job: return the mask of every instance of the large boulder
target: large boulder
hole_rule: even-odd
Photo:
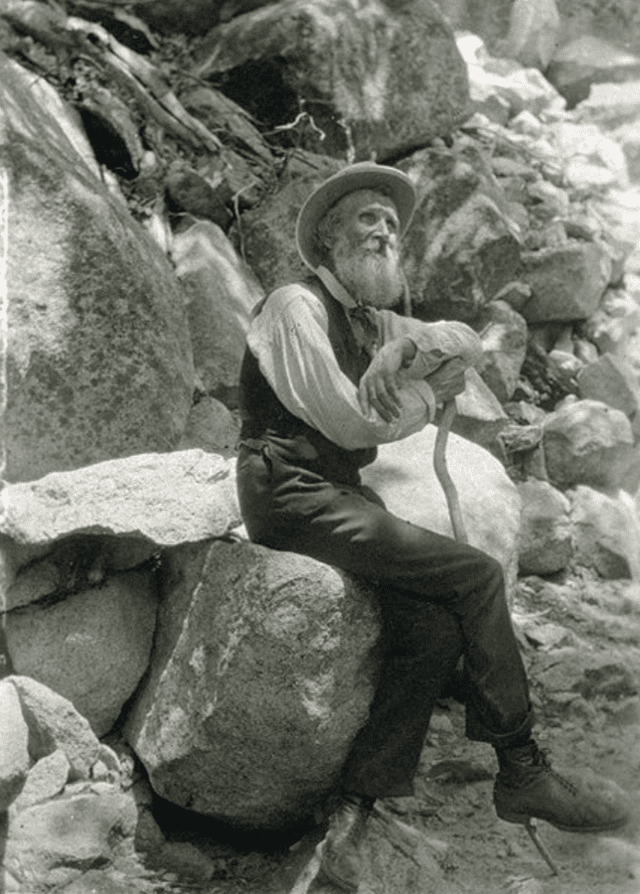
[[[546,76],[572,107],[588,97],[591,85],[595,83],[619,82],[636,78],[640,75],[640,55],[629,53],[593,34],[583,34],[566,44],[556,51],[546,71]]]
[[[583,565],[595,569],[601,577],[608,579],[630,578],[640,582],[640,520],[632,497],[623,491],[613,494],[606,494],[590,487],[580,486],[570,491],[572,534],[576,559]]]
[[[306,199],[316,187],[344,166],[337,160],[298,150],[292,153],[278,183],[278,188],[268,201],[244,213],[239,221],[230,231],[231,237],[256,275],[264,290],[269,292],[278,286],[306,277],[310,273],[301,260],[297,251],[295,239],[295,229],[298,213]]]
[[[504,55],[517,59],[524,65],[532,66],[543,70],[547,67],[556,47],[561,23],[560,16],[554,0],[544,0],[533,7],[528,0],[514,0],[510,12],[509,29],[504,42]]]
[[[299,555],[269,550],[246,542],[230,543],[218,541],[180,546],[167,551],[158,628],[149,673],[135,697],[125,725],[125,736],[147,769],[152,786],[160,796],[180,806],[243,827],[271,829],[295,825],[312,816],[335,785],[351,742],[366,718],[373,689],[369,652],[378,635],[378,620],[368,595],[328,566]]]
[[[484,449],[453,433],[449,436],[446,454],[448,468],[457,490],[469,542],[497,559],[503,567],[509,590],[515,585],[518,557],[517,541],[520,524],[520,496],[500,462]],[[379,447],[378,461],[363,470],[362,479],[380,495],[391,512],[413,523],[447,536],[453,536],[451,520],[444,493],[435,473],[432,460],[436,434],[435,426],[428,426],[424,430],[401,441]]]
[[[519,228],[510,218],[507,203],[476,144],[462,137],[452,149],[442,147],[420,150],[397,165],[416,183],[419,203],[403,243],[403,258],[415,315],[426,320],[453,319],[474,322],[489,302],[509,283],[516,279],[520,266]]]
[[[2,446],[6,456],[5,480],[18,481],[38,478],[51,471],[74,469],[86,464],[142,452],[171,450],[180,438],[192,399],[194,372],[183,296],[169,263],[142,228],[132,219],[124,203],[106,190],[78,119],[52,87],[0,54],[0,144],[3,159],[0,174],[0,197],[8,227],[7,299],[6,404],[3,414]]]
[[[640,408],[640,389],[637,373],[624,359],[612,354],[604,354],[596,361],[584,367],[577,376],[581,398],[599,401],[625,413],[631,422],[633,431],[636,438],[640,433],[640,421],[638,412]]]
[[[596,243],[575,241],[556,247],[544,248],[538,251],[522,252],[523,268],[520,279],[531,287],[532,294],[522,310],[522,314],[529,323],[539,323],[553,320],[569,321],[587,318],[594,313],[610,281],[612,265],[608,252]]]
[[[133,538],[163,546],[225,535],[240,522],[235,487],[235,464],[217,455],[196,449],[166,454],[144,454],[101,463],[71,472],[53,473],[38,481],[16,483],[3,491],[3,512],[0,518],[0,532],[23,544],[49,544],[73,534],[106,534]]]
[[[220,227],[210,221],[200,221],[185,231],[175,235],[172,247],[172,255],[178,277],[185,289],[195,368],[201,386],[208,394],[225,398],[237,385],[251,310],[265,295],[251,270],[238,255]]]
[[[631,423],[624,413],[598,401],[590,400],[582,400],[567,403],[547,416],[543,424],[543,448],[549,481],[561,490],[580,484],[617,490],[631,464],[634,455]]]
[[[243,15],[213,29],[203,42],[194,72],[199,78],[225,77],[225,92],[271,128],[291,123],[303,109],[313,119],[298,129],[298,136],[305,149],[342,157],[352,150],[357,161],[374,157],[383,160],[447,134],[467,116],[468,86],[466,67],[458,51],[450,25],[432,0],[407,0],[401,3],[386,3],[381,0],[286,0]]]
[[[104,736],[114,725],[125,702],[130,698],[147,668],[155,626],[157,603],[152,572],[140,570],[113,576],[97,588],[69,595],[52,605],[35,604],[8,612],[6,616],[6,633],[9,655],[15,673],[33,678],[68,699],[89,722],[97,736]]]

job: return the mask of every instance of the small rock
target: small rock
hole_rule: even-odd
[[[573,700],[569,703],[569,716],[574,719],[584,722],[592,722],[596,719],[598,712],[595,707],[582,697],[580,697]]]
[[[611,718],[612,722],[623,726],[635,726],[640,725],[640,698],[635,697],[624,700],[621,704],[616,705],[611,711]]]
[[[28,808],[18,815],[10,826],[5,855],[8,866],[25,880],[42,883],[53,869],[64,868],[91,870],[97,865],[110,863],[117,854],[132,848],[137,815],[133,798],[112,789],[109,793],[80,795],[51,801]]]
[[[569,321],[587,318],[594,313],[610,281],[611,273],[611,261],[605,250],[594,243],[576,241],[563,246],[522,253],[523,270],[520,277],[532,290],[532,296],[522,309],[521,313],[529,323],[563,320]]]
[[[150,809],[144,807],[138,808],[138,819],[135,837],[135,847],[138,852],[154,855],[165,845],[165,838],[161,828],[155,819]]]
[[[476,367],[482,378],[501,403],[510,399],[515,390],[522,365],[526,356],[527,327],[523,318],[505,302],[492,300],[481,320],[483,325],[481,338],[483,354],[481,360]]]
[[[91,778],[96,781],[107,781],[109,776],[109,771],[106,765],[100,760],[98,760],[91,769]]]
[[[17,814],[29,807],[52,798],[63,790],[69,778],[70,765],[66,755],[60,748],[52,753],[38,760],[29,772],[25,786],[13,805],[13,811]]]
[[[201,449],[207,452],[219,454],[226,458],[234,456],[240,429],[239,423],[229,409],[222,402],[210,397],[205,397],[196,404],[189,413],[185,430],[179,446],[179,450]]]
[[[19,695],[23,713],[29,730],[28,748],[31,758],[36,761],[59,749],[63,751],[70,763],[70,779],[85,779],[89,777],[91,767],[97,758],[100,750],[100,745],[87,720],[80,715],[69,701],[38,682],[27,677],[19,676],[5,678],[14,685]]]
[[[107,767],[107,769],[115,774],[119,777],[122,771],[122,767],[119,759],[114,750],[103,742],[101,742],[98,759]]]
[[[527,623],[521,626],[528,641],[537,647],[547,651],[558,646],[570,644],[574,636],[572,632],[561,626],[556,624],[545,624]]]
[[[452,431],[493,453],[499,452],[496,439],[509,420],[498,399],[473,367],[465,372],[466,385],[465,390],[456,397],[457,414],[452,425]]]
[[[640,324],[640,307],[631,293],[623,289],[608,289],[599,306],[592,316],[587,320],[585,331],[590,343],[597,346],[601,354],[611,353],[620,356],[624,356],[626,346],[631,336],[635,334]],[[590,361],[597,359],[597,355]]]
[[[521,574],[536,574],[541,575],[554,573],[566,567],[572,555],[572,548],[569,518],[570,503],[564,495],[547,482],[532,479],[518,485],[518,491],[522,500],[522,517],[519,553],[519,569]]]
[[[215,868],[213,862],[193,845],[187,842],[166,842],[156,857],[157,862],[171,871],[186,879],[198,882],[206,882],[212,878]]]
[[[583,368],[578,375],[579,394],[582,398],[599,401],[625,413],[631,421],[635,434],[640,435],[638,413],[640,406],[640,390],[637,374],[623,358],[610,354],[605,354],[595,362]]]
[[[449,717],[444,714],[434,714],[431,719],[430,724],[430,729],[435,732],[440,732],[448,733],[453,732],[453,725]]]
[[[231,221],[232,217],[228,207],[232,199],[232,194],[230,189],[224,181],[218,184],[216,189],[204,178],[192,169],[186,167],[180,162],[174,162],[170,167],[166,180],[167,192],[173,206],[172,210],[176,210],[207,219],[223,228],[227,227]]]

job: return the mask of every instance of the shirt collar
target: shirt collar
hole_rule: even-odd
[[[344,287],[337,279],[329,269],[322,265],[316,268],[315,273],[333,297],[348,310],[353,310],[359,306]]]

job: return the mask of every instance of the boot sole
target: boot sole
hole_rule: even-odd
[[[544,817],[536,817],[532,814],[518,814],[504,813],[496,810],[498,817],[504,821],[514,824],[526,825],[534,818],[540,819],[552,825],[556,828],[562,831],[587,834],[592,833],[596,834],[599,833],[619,830],[626,825],[628,821],[627,817],[617,821],[596,827],[592,826],[588,828],[581,826],[576,827],[560,824]]]

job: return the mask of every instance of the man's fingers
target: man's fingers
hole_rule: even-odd
[[[389,423],[393,421],[394,417],[392,413],[388,410],[376,399],[371,401],[371,405],[376,411],[383,420],[384,422]]]
[[[372,406],[385,422],[389,423],[400,416],[400,408],[402,404],[400,393],[395,376],[391,375],[384,376],[378,373],[374,375],[365,375],[361,381],[358,393],[358,398],[362,410],[366,415]]]
[[[374,407],[384,420],[387,422],[399,417],[401,402],[400,394],[395,381],[395,377],[386,377],[378,376],[372,378],[367,384],[369,404]]]

